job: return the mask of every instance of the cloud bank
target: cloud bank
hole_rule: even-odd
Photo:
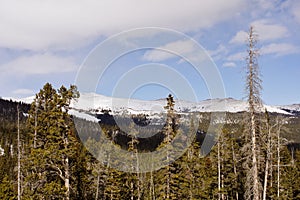
[[[213,26],[217,23],[228,19],[245,8],[245,2],[240,0],[230,0],[226,1],[212,0],[208,1],[200,0],[192,0],[185,2],[178,0],[167,0],[161,1],[157,0],[149,1],[132,0],[128,1],[118,0],[103,1],[89,0],[84,1],[72,0],[28,0],[24,1],[10,0],[3,0],[0,4],[0,22],[1,26],[0,39],[0,47],[20,49],[41,50],[54,48],[65,49],[84,44],[88,41],[100,36],[107,36],[113,33],[132,28],[151,26],[170,28],[185,31],[192,31]]]
[[[79,67],[74,63],[72,58],[64,57],[60,57],[47,53],[45,54],[38,54],[30,56],[22,56],[10,62],[4,64],[0,66],[0,72],[4,74],[12,74],[15,76],[39,75],[69,72],[76,70]]]

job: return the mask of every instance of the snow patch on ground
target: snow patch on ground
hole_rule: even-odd
[[[84,119],[88,121],[96,122],[96,123],[100,120],[98,119],[97,118],[92,116],[92,115],[87,114],[83,112],[82,112],[72,109],[73,110],[69,110],[68,113],[68,114],[73,115],[79,118]]]

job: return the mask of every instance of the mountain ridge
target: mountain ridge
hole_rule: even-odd
[[[128,99],[123,98],[109,97],[104,95],[93,93],[82,93],[77,101],[73,101],[71,105],[75,110],[96,111],[94,110],[110,109],[113,113],[117,114],[123,112],[127,112],[131,114],[136,114],[140,113],[151,114],[164,112],[164,107],[166,103],[165,99],[150,100]],[[208,99],[197,102],[193,102],[182,100],[175,100],[175,109],[179,112],[185,113],[190,112],[229,112],[234,113],[247,111],[248,105],[246,101],[238,100],[231,97],[221,99],[223,98]],[[270,112],[283,114],[290,115],[300,112],[300,104],[293,104],[291,105],[281,105],[277,106],[263,105],[262,112],[266,109]],[[33,102],[35,96],[28,97],[19,99],[15,98],[3,98],[5,99],[22,102],[29,104]]]

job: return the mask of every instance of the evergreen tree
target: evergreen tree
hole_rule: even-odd
[[[180,162],[180,171],[178,175],[179,183],[179,188],[178,195],[179,199],[197,199],[198,191],[198,184],[197,179],[200,179],[198,171],[199,170],[199,166],[198,159],[200,159],[199,155],[200,149],[199,143],[198,143],[195,138],[191,146],[187,149],[186,153],[176,162]],[[194,122],[194,119],[191,119],[190,126],[189,130],[191,134],[188,135],[196,134],[196,130]]]
[[[11,200],[17,200],[17,196],[14,190],[12,181],[9,180],[8,176],[5,176],[0,182],[0,199]]]
[[[130,193],[130,198],[131,200],[135,199],[140,200],[141,196],[141,190],[140,175],[139,164],[138,151],[137,146],[139,142],[137,138],[137,136],[138,132],[134,129],[134,125],[132,122],[129,127],[130,131],[129,134],[131,138],[129,142],[128,143],[128,150],[131,154],[129,158],[128,157],[128,161],[130,164],[130,173],[127,173],[126,179],[126,184],[129,189]]]
[[[32,139],[27,154],[27,158],[24,163],[25,169],[24,173],[26,186],[24,193],[25,198],[69,199],[76,196],[76,192],[72,193],[71,188],[76,187],[76,182],[81,181],[72,176],[79,169],[75,167],[78,160],[76,153],[80,150],[74,127],[72,123],[71,118],[68,114],[70,107],[71,100],[79,97],[79,93],[77,91],[75,86],[72,86],[68,89],[63,86],[57,91],[53,88],[51,84],[47,83],[43,88],[36,96],[34,103],[31,105],[30,116],[28,120],[28,128],[32,135]]]
[[[219,135],[218,143],[213,149],[210,156],[213,161],[213,167],[216,168],[212,171],[218,171],[218,189],[217,193],[218,195],[218,199],[226,199],[230,198],[234,199],[238,199],[238,193],[239,189],[238,185],[237,162],[237,157],[236,152],[238,152],[238,146],[236,141],[232,133],[228,129],[228,127],[224,127]]]
[[[159,171],[162,172],[161,176],[157,176],[158,180],[157,181],[159,185],[156,190],[159,197],[159,198],[166,199],[176,199],[177,190],[178,184],[177,185],[178,179],[177,175],[178,169],[177,163],[174,162],[174,160],[173,156],[170,152],[171,148],[171,143],[177,133],[178,129],[178,116],[175,112],[175,102],[172,95],[170,93],[169,95],[166,99],[168,104],[164,107],[167,111],[167,116],[165,125],[163,130],[164,138],[162,142],[158,148],[164,148],[165,150],[166,156],[162,162],[168,164],[164,168]]]

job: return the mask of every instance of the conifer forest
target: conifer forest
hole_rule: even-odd
[[[129,116],[115,116],[108,110],[102,110],[100,114],[95,115],[100,121],[94,122],[68,114],[72,107],[72,102],[81,97],[76,86],[54,88],[51,83],[46,83],[35,96],[34,101],[30,104],[0,99],[0,199],[7,200],[53,199],[76,200],[115,200],[206,199],[217,199],[221,200],[234,199],[258,200],[277,199],[300,199],[300,114],[291,115],[272,113],[266,109],[262,110],[261,87],[262,80],[260,75],[256,45],[256,39],[251,26],[248,33],[247,54],[245,71],[246,77],[244,83],[248,108],[247,112],[231,113],[222,113],[226,116],[222,126],[215,125],[213,129],[209,129],[212,113],[206,112],[192,113],[196,116],[188,121],[184,119],[175,108],[177,101],[171,94],[165,98],[165,107],[166,119],[162,128],[157,131],[155,126],[148,129],[149,133],[156,131],[151,137],[138,137],[139,133],[132,123],[127,123]],[[163,159],[164,164],[161,168],[153,166],[153,170],[144,170],[140,168],[146,161],[138,155],[147,152],[154,152],[160,149],[165,149],[166,155]],[[185,140],[188,131],[195,135],[191,142],[180,157],[175,157],[172,151],[165,147],[173,141],[175,146],[181,144],[181,140]],[[130,156],[123,158],[130,164],[127,170],[120,170],[113,166],[121,166],[111,146],[128,152]],[[206,137],[214,138],[215,142],[210,151],[205,153],[201,151],[201,147]],[[135,124],[143,126],[147,125],[148,116],[140,114],[132,117]],[[113,117],[117,117],[128,127],[129,133],[122,130],[115,121]],[[110,141],[110,145],[100,147],[101,138],[105,138]],[[146,164],[157,163],[157,160],[149,160]],[[100,161],[97,156],[103,156]],[[86,134],[79,136],[79,132]]]

